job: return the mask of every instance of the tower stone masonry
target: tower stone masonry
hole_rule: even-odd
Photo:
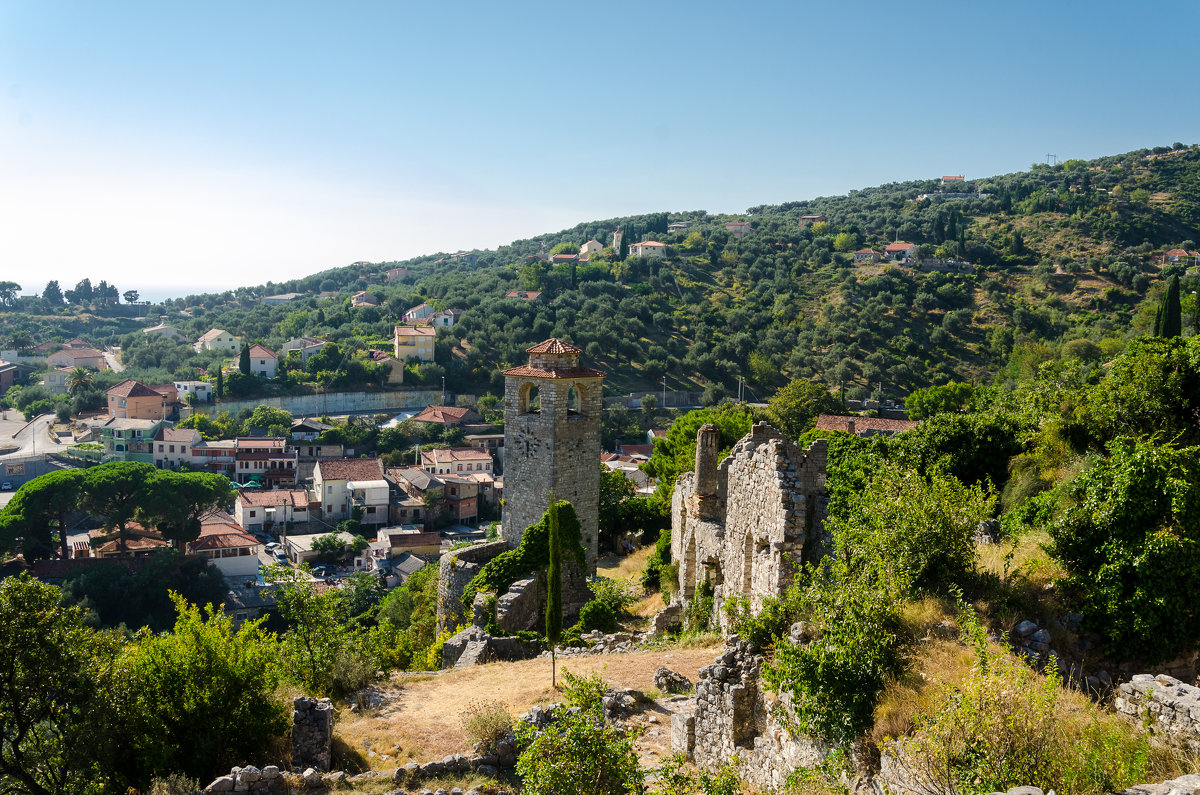
[[[503,538],[513,546],[518,545],[525,529],[539,521],[549,506],[549,495],[572,503],[579,521],[590,575],[595,573],[598,551],[598,512],[600,475],[602,390],[604,372],[579,365],[581,349],[554,337],[527,349],[529,364],[505,370],[505,495],[502,522]]]

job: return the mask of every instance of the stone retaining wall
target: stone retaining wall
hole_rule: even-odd
[[[1194,749],[1200,749],[1200,689],[1167,675],[1138,674],[1119,686],[1119,694],[1114,700],[1114,707],[1120,713],[1138,722],[1148,721],[1154,731],[1168,736]]]

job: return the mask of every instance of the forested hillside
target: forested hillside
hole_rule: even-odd
[[[295,280],[173,300],[147,310],[151,320],[109,319],[103,306],[86,322],[78,315],[87,305],[54,306],[47,299],[14,299],[13,332],[29,340],[97,333],[123,345],[126,362],[138,370],[192,377],[203,364],[186,346],[159,341],[149,345],[136,329],[162,315],[192,339],[215,325],[270,347],[298,334],[325,335],[349,351],[384,345],[406,309],[420,303],[465,310],[455,326],[438,331],[438,363],[413,372],[412,379],[472,392],[498,391],[501,369],[523,359],[524,347],[554,334],[585,348],[589,362],[609,371],[613,390],[671,388],[704,390],[710,402],[732,393],[743,376],[753,398],[764,399],[793,377],[818,378],[831,386],[845,385],[847,396],[901,399],[915,388],[937,383],[985,379],[1058,358],[1069,341],[1072,356],[1106,360],[1121,350],[1129,333],[1148,330],[1166,277],[1182,274],[1184,326],[1194,324],[1197,279],[1187,261],[1167,262],[1167,250],[1195,251],[1200,234],[1200,149],[1179,144],[1088,161],[1070,160],[1013,174],[942,184],[940,179],[896,183],[808,201],[750,208],[742,217],[701,212],[664,213],[599,221],[467,256],[434,255],[397,263],[360,263]],[[854,252],[866,246],[879,251],[896,240],[917,244],[911,254],[927,264],[854,262]],[[552,264],[538,257],[577,250],[591,238],[606,247],[587,262]],[[668,245],[664,258],[627,256],[628,244],[651,239]],[[288,304],[266,307],[254,298],[291,291],[309,294]],[[381,299],[378,307],[350,308],[349,293],[366,289]],[[388,283],[384,273],[390,267],[409,267],[415,275]],[[539,302],[505,297],[512,290],[543,291]],[[725,226],[736,219],[750,222],[741,240]],[[618,226],[625,236],[620,251],[610,248]],[[668,224],[690,220],[690,228],[668,233]]]

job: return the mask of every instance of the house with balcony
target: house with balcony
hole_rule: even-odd
[[[394,357],[402,362],[406,362],[411,358],[424,362],[431,362],[435,360],[434,344],[436,337],[436,329],[429,326],[407,326],[401,325],[394,328]]]
[[[388,525],[389,484],[384,477],[383,469],[378,458],[362,459],[318,459],[313,474],[313,501],[321,502],[324,521],[334,522],[351,518],[354,508],[362,508],[361,522],[365,525]]]
[[[186,466],[191,469],[193,460],[192,451],[202,440],[199,432],[194,429],[173,428],[161,427],[155,435],[153,440],[154,456],[154,466],[160,469],[179,471]]]
[[[67,368],[81,367],[98,370],[105,370],[109,368],[103,352],[89,347],[66,347],[49,355],[47,359],[48,364],[54,367]]]
[[[212,441],[202,441],[192,446],[191,452],[192,458],[191,467],[194,471],[209,472],[225,475],[232,480],[234,476],[236,461],[235,457],[236,449],[236,440],[214,440]]]
[[[234,480],[240,484],[255,482],[266,488],[290,488],[296,485],[297,459],[297,452],[289,446],[286,439],[281,437],[240,437],[235,440],[234,450],[235,454]]]
[[[99,436],[100,443],[103,447],[103,461],[135,461],[153,464],[154,459],[153,448],[154,440],[160,429],[166,425],[165,421],[160,419],[130,419],[112,417],[91,426],[92,437]]]
[[[195,403],[205,403],[212,402],[213,397],[211,384],[204,381],[176,381],[174,384],[179,400],[184,403],[189,403],[188,396],[194,396]]]
[[[40,384],[52,395],[57,396],[63,396],[69,394],[70,384],[70,376],[73,372],[73,368],[69,368],[64,367],[48,371]],[[5,385],[0,378],[0,395],[11,384]]]
[[[234,517],[238,524],[250,531],[259,530],[269,532],[278,527],[287,527],[288,523],[297,524],[305,524],[310,520],[308,492],[301,489],[254,490],[240,490],[234,506]]]

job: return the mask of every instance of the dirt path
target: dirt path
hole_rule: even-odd
[[[561,700],[561,694],[550,688],[550,661],[538,660],[489,664],[438,675],[397,677],[383,689],[381,706],[361,714],[341,713],[336,734],[349,745],[366,756],[373,769],[388,770],[412,760],[423,762],[470,750],[460,721],[474,703],[487,702],[502,703],[511,715],[518,716],[537,703],[545,705]],[[572,658],[560,662],[560,668],[579,674],[599,673],[612,687],[652,690],[655,668],[664,666],[695,680],[698,669],[711,663],[720,650],[716,647],[684,649],[676,648]],[[670,712],[657,708],[635,722],[646,724],[647,731],[639,745],[659,759],[669,748]],[[648,722],[649,715],[657,717],[657,723]]]

